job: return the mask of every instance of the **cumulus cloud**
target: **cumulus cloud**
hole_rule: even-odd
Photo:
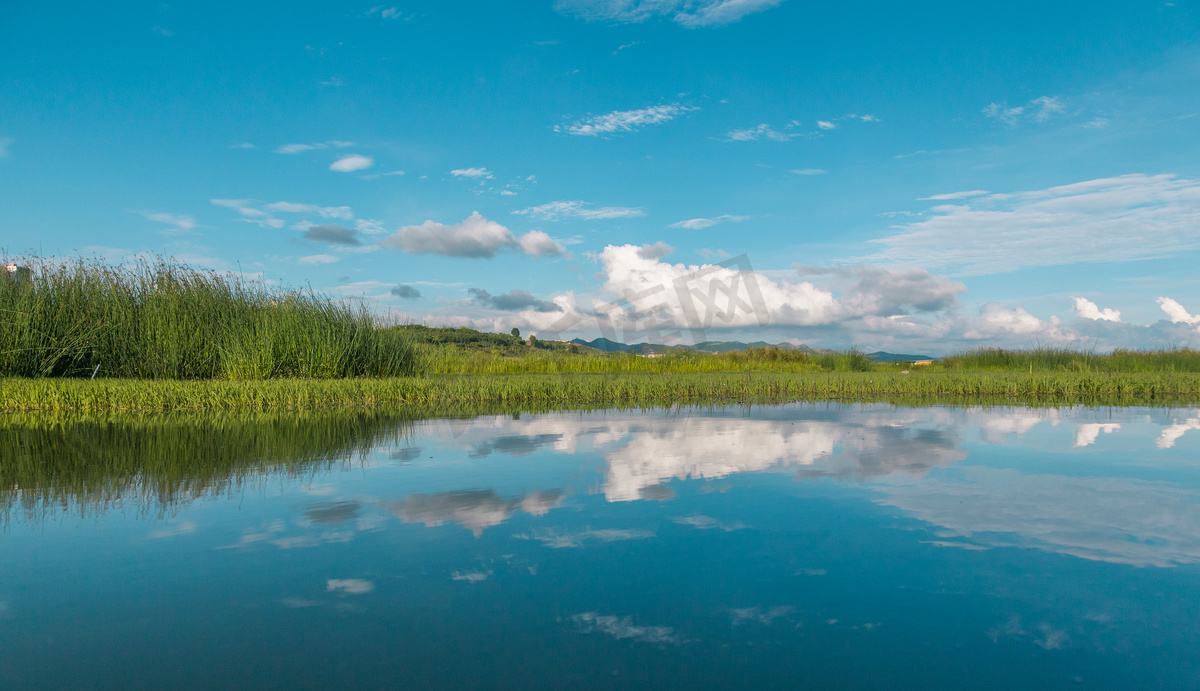
[[[653,244],[642,245],[637,251],[639,257],[646,260],[658,260],[674,252],[674,248],[661,240]]]
[[[328,224],[326,225],[315,225],[306,229],[302,235],[305,239],[323,242],[327,242],[331,244],[351,246],[358,246],[362,245],[356,231],[336,224]]]
[[[444,256],[461,257],[491,258],[504,248],[517,249],[532,256],[538,256],[561,253],[564,249],[541,231],[532,231],[518,238],[505,226],[485,218],[476,211],[471,216],[457,224],[445,224],[429,220],[420,225],[405,226],[383,240],[384,246],[403,250],[412,254],[435,254]]]
[[[389,293],[392,295],[402,299],[417,299],[421,297],[419,290],[409,285],[398,285],[390,289]]]
[[[1167,297],[1158,297],[1156,301],[1169,320],[1173,323],[1180,323],[1192,325],[1200,324],[1200,315],[1193,316],[1189,311],[1176,301]]]
[[[646,126],[668,122],[688,112],[698,110],[696,107],[688,107],[677,104],[667,104],[637,110],[615,111],[602,115],[587,117],[569,125],[554,127],[555,131],[580,136],[596,136],[608,134],[633,132]]]
[[[707,228],[725,222],[739,222],[745,220],[751,217],[725,214],[712,218],[695,218],[671,224],[667,227],[695,230]]]
[[[552,302],[539,299],[527,291],[515,289],[503,294],[491,295],[486,289],[469,288],[468,292],[477,303],[492,309],[503,311],[517,312],[527,310],[533,310],[539,312],[562,312],[562,307]]]
[[[580,201],[555,201],[538,206],[516,211],[512,213],[549,221],[576,220],[599,220],[645,216],[645,212],[640,208],[614,207],[588,208],[587,203]]]
[[[985,116],[1003,123],[1009,126],[1014,127],[1025,122],[1044,122],[1055,116],[1065,112],[1065,107],[1057,97],[1041,96],[1021,106],[1008,107],[1006,103],[991,103],[981,111]]]
[[[1059,332],[1060,319],[1052,317],[1047,321],[1041,320],[1022,307],[1009,308],[998,301],[982,305],[978,319],[974,320],[963,336],[969,339],[978,339],[1009,335],[1033,335],[1055,337],[1060,337]]]
[[[1200,235],[1194,231],[1200,224],[1200,181],[1167,174],[1151,176],[1132,174],[1033,191],[982,195],[961,203],[935,206],[920,220],[897,226],[895,234],[873,241],[887,248],[863,260],[924,266],[933,269],[951,268],[964,275],[982,275],[1010,271],[1023,267],[1060,265],[1081,262],[1123,261],[1166,256],[1200,248]]]
[[[313,150],[321,150],[333,148],[343,148],[355,146],[355,142],[341,141],[332,141],[306,144],[296,143],[283,145],[276,149],[274,153],[287,154],[298,154]]]
[[[1115,322],[1120,322],[1120,312],[1113,309],[1108,309],[1100,310],[1095,303],[1081,297],[1072,297],[1073,309],[1076,315],[1083,319],[1108,321]]]
[[[542,231],[533,230],[524,234],[518,238],[519,246],[522,252],[535,257],[546,256],[557,256],[566,252],[565,247]]]
[[[607,21],[625,23],[635,23],[659,16],[666,16],[685,27],[692,28],[715,27],[737,22],[745,16],[770,9],[780,4],[785,0],[558,0],[556,7],[558,11],[592,21]]]
[[[353,154],[339,159],[330,165],[329,170],[337,172],[353,172],[369,168],[375,164],[371,157],[357,154]]]
[[[959,305],[957,296],[968,291],[964,284],[921,268],[893,269],[867,265],[858,265],[851,267],[815,267],[795,263],[793,267],[801,277],[831,276],[845,294],[840,303],[853,315],[893,316],[907,313],[910,309],[920,312],[935,312],[956,309]]]
[[[451,171],[451,175],[457,177],[472,178],[479,178],[490,179],[494,177],[492,173],[485,168],[481,167],[471,167],[473,168],[455,169]]]

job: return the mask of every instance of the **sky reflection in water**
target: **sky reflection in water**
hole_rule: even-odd
[[[349,463],[297,472],[267,472],[164,507],[135,492],[88,510],[9,511],[0,560],[0,685],[7,688],[299,686],[593,688],[840,688],[1189,688],[1200,680],[1200,483],[1200,411],[1156,409],[895,408],[887,405],[803,405],[741,409],[564,413],[421,421]]]

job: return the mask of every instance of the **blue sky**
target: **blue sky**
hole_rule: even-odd
[[[201,266],[365,299],[386,319],[589,338],[606,333],[626,342],[738,338],[942,353],[968,346],[1064,343],[1098,348],[1200,344],[1200,51],[1198,2],[819,4],[795,0],[541,0],[537,2],[277,3],[5,3],[0,11],[0,245],[11,255],[97,255],[114,262],[158,251]]]

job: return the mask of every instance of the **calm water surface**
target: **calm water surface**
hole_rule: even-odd
[[[868,688],[1200,688],[1200,409],[897,408],[885,405],[796,405],[769,407],[506,415],[408,422],[384,416],[350,420],[169,418],[46,425],[26,418],[0,422],[0,511],[0,688]]]

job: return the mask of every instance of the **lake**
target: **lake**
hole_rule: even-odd
[[[0,688],[277,688],[746,689],[1200,688],[1200,410],[1193,408],[898,407],[882,404],[806,404],[771,406],[511,413],[424,419],[399,411],[85,419],[10,416],[0,421],[0,650]]]

